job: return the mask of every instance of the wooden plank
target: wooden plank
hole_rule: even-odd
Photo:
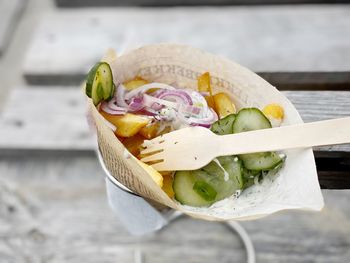
[[[285,86],[289,83],[283,72],[345,72],[344,76],[339,76],[335,82],[341,82],[344,78],[348,79],[350,68],[348,46],[350,42],[350,5],[325,6],[315,6],[226,7],[166,8],[149,9],[135,8],[61,10],[44,16],[25,57],[24,72],[27,81],[32,84],[48,84],[53,85],[78,83],[94,63],[102,56],[104,51],[110,47],[118,49],[126,45],[136,46],[147,43],[174,42],[189,44],[232,59],[267,77],[269,72],[282,72],[276,78],[282,81]],[[308,76],[311,85],[317,77]]]
[[[14,89],[0,119],[1,130],[0,143],[0,149],[2,149],[2,153],[13,150],[29,150],[33,149],[44,150],[62,150],[82,152],[94,149],[95,143],[89,133],[85,113],[85,101],[80,89],[77,87],[64,88],[60,87],[52,87],[49,89],[41,87]],[[342,117],[350,116],[350,91],[284,91],[284,93],[297,108],[305,122],[309,122]],[[350,152],[350,145],[344,145],[340,146],[324,147],[317,150],[327,156],[333,152]]]
[[[180,220],[169,229],[143,238],[130,236],[107,206],[103,176],[103,172],[97,162],[97,158],[68,158],[63,156],[56,158],[27,158],[15,159],[11,158],[0,161],[0,174],[5,173],[0,182],[0,209],[1,213],[0,222],[0,258],[8,258],[15,262],[16,252],[21,251],[29,259],[37,258],[40,262],[49,257],[56,262],[68,260],[75,262],[134,262],[131,256],[137,252],[142,254],[148,262],[154,262],[158,257],[159,262],[189,262],[188,259],[195,259],[197,263],[200,256],[204,256],[214,262],[215,256],[219,253],[226,259],[236,257],[238,262],[244,262],[244,251],[239,238],[227,233],[227,229],[219,224],[188,219]],[[2,255],[1,245],[11,251]],[[187,230],[196,228],[196,235]],[[176,252],[177,260],[172,255]],[[152,255],[158,252],[162,255]],[[19,239],[25,242],[18,243]]]
[[[350,90],[350,71],[345,72],[341,72],[337,71],[338,72],[258,72],[258,74],[270,83],[275,86],[280,90]]]
[[[86,119],[86,104],[84,95],[78,87],[65,89],[57,87],[46,90],[45,88],[21,89],[15,89],[8,101],[7,106],[4,110],[1,120],[2,127],[0,142],[1,148],[6,149],[44,149],[65,150],[69,151],[74,150],[85,151],[94,149],[95,143],[90,135]]]
[[[84,97],[79,88],[66,88],[56,87],[48,90],[44,88],[20,89],[14,90],[9,100],[1,119],[3,126],[2,132],[7,135],[0,138],[3,148],[43,149],[68,150],[88,150],[93,149],[94,145],[91,141],[85,119],[85,104]],[[350,114],[350,92],[344,91],[332,91],[328,92],[318,91],[285,91],[284,94],[289,98],[299,111],[301,115],[306,122],[349,116]],[[335,150],[347,150],[347,146],[339,146],[339,148],[329,148],[330,151]],[[23,103],[23,98],[26,98],[26,103]],[[12,141],[8,139],[13,137]]]
[[[65,88],[59,87],[47,89],[40,87],[14,90],[0,119],[1,134],[0,139],[0,156],[27,156],[35,154],[40,156],[47,155],[53,156],[61,154],[72,156],[91,156],[95,147],[95,140],[90,136],[85,118],[85,101],[79,88]],[[350,116],[350,91],[285,91],[284,93],[294,104],[306,122]],[[320,181],[322,188],[343,189],[350,189],[350,162],[350,144],[343,145],[315,148],[317,168],[320,173]]]
[[[89,158],[57,156],[53,158],[47,157],[6,158],[0,160],[0,250],[0,258],[8,262],[67,262],[138,262],[134,260],[139,254],[147,262],[217,262],[221,263],[236,262],[246,262],[242,245],[239,239],[219,223],[200,221],[187,218],[179,219],[160,232],[142,237],[134,237],[129,235],[107,206],[102,171],[95,158]],[[348,203],[350,191],[323,191],[326,205],[325,209],[319,213],[296,211],[282,212],[257,221],[250,221],[242,223],[254,242],[257,255],[257,262],[267,263],[274,262],[350,262],[350,210]]]
[[[203,5],[207,6],[210,5],[214,6],[223,5],[260,5],[275,4],[279,5],[284,4],[320,4],[318,3],[327,4],[333,4],[336,2],[332,0],[191,0],[187,1],[183,0],[117,0],[119,1],[111,0],[102,0],[98,1],[90,0],[55,0],[57,6],[62,7],[90,7],[123,6],[150,6],[154,7],[165,6],[199,6]],[[337,0],[336,3],[347,3],[347,0]]]
[[[3,52],[4,54],[5,49],[8,44],[18,22],[21,14],[27,1],[25,0],[14,0],[10,1],[6,0],[0,0],[0,56]]]

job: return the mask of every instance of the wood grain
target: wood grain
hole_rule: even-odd
[[[10,1],[6,0],[0,0],[0,56],[3,52],[4,54],[5,49],[8,44],[18,22],[21,14],[26,4],[27,0],[14,0]]]
[[[0,118],[1,131],[0,142],[0,148],[2,153],[10,153],[11,151],[26,150],[57,150],[83,152],[84,151],[90,151],[95,148],[95,142],[91,137],[86,120],[85,111],[85,104],[84,97],[79,88],[55,87],[47,88],[37,87],[15,89],[9,98],[5,109]],[[350,91],[284,91],[283,93],[290,99],[300,113],[305,122],[309,122],[350,116]],[[350,152],[350,145],[335,146],[318,148],[318,151],[329,155],[333,152]]]
[[[0,117],[1,134],[0,139],[0,156],[24,157],[29,156],[54,156],[61,154],[68,156],[92,156],[95,148],[95,141],[91,136],[85,118],[85,102],[79,88],[56,87],[52,88],[33,87],[13,90],[4,112]],[[350,91],[285,91],[284,93],[296,107],[305,121],[309,122],[350,116]],[[320,181],[323,188],[341,189],[350,189],[350,164],[348,160],[350,156],[350,144],[331,146],[315,148],[316,161],[320,177]],[[22,98],[26,99],[24,103]]]
[[[313,90],[317,91],[324,90],[350,90],[350,71],[342,72],[337,71],[335,72],[313,72],[258,72],[257,74],[262,77],[270,83],[275,86],[280,90]]]
[[[125,8],[62,10],[44,16],[28,50],[24,65],[24,73],[28,82],[32,84],[66,85],[78,83],[96,61],[100,59],[107,48],[112,47],[118,50],[126,46],[137,46],[141,44],[161,42],[177,42],[192,45],[217,54],[225,56],[269,77],[268,72],[350,72],[350,54],[348,46],[350,42],[350,6],[345,5],[329,6],[319,6],[270,6],[260,7],[184,8],[159,8],[155,9]],[[287,80],[282,74],[276,77],[285,86]],[[308,77],[311,84],[316,78]]]
[[[55,0],[57,6],[62,7],[86,7],[127,6],[145,6],[149,7],[170,6],[196,6],[209,5],[213,6],[224,5],[266,5],[275,4],[279,5],[284,4],[325,4],[344,3],[348,2],[345,0],[339,0],[335,1],[331,0],[188,0],[190,1],[182,0],[121,0],[117,1],[111,0],[102,0],[98,1],[90,0]]]
[[[221,224],[195,220],[188,218],[180,219],[159,232],[145,237],[134,237],[129,235],[107,206],[104,189],[103,173],[96,159],[92,157],[67,157],[63,156],[45,157],[1,158],[0,163],[0,240],[0,258],[6,262],[124,262],[134,262],[137,257],[141,256],[145,262],[245,262],[244,250],[240,240]],[[350,209],[347,204],[350,197],[350,191],[324,191],[326,206],[321,213],[294,211],[279,213],[260,220],[243,223],[254,243],[257,254],[257,262],[348,262],[350,258]]]

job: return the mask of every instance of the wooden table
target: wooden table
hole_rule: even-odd
[[[135,9],[85,10],[78,9],[57,11],[44,17],[31,43],[24,61],[24,74],[28,81],[36,86],[19,87],[13,91],[0,119],[0,262],[140,262],[140,257],[145,262],[204,262],[245,262],[244,250],[241,241],[220,224],[183,218],[156,234],[144,237],[133,237],[129,235],[107,205],[104,186],[104,175],[93,152],[94,142],[89,135],[85,120],[85,106],[83,98],[77,85],[90,66],[102,55],[103,49],[94,39],[100,39],[102,43],[113,44],[125,41],[126,18],[131,19],[130,28],[142,27],[142,35],[147,41],[180,39],[212,51],[217,51],[249,66],[274,83],[296,106],[305,121],[313,121],[350,115],[350,60],[349,45],[350,27],[349,8],[345,6],[325,7],[312,7],[230,8],[216,9],[204,8],[197,12],[192,9],[152,10]],[[258,262],[350,262],[350,226],[349,191],[323,190],[326,206],[321,213],[294,211],[278,213],[261,220],[243,223],[256,247]],[[321,186],[325,188],[350,188],[350,146],[341,146],[315,149],[315,153]],[[216,28],[205,21],[218,17],[217,25],[227,36],[220,42],[201,41],[212,34]],[[170,35],[165,31],[168,25],[192,18],[188,28],[171,26],[174,34]],[[261,54],[252,53],[259,42]],[[245,28],[232,26],[243,22],[248,24]],[[153,29],[161,21],[169,24]],[[259,34],[261,20],[266,28]],[[197,31],[203,22],[206,26]]]

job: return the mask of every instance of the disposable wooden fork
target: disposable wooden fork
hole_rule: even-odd
[[[350,117],[336,119],[281,127],[220,136],[213,133],[208,129],[200,127],[193,127],[181,129],[155,138],[144,143],[145,149],[141,150],[141,155],[144,156],[141,160],[152,165],[157,171],[194,170],[202,167],[218,156],[234,155],[258,152],[274,151],[298,148],[304,148],[316,146],[350,143]]]

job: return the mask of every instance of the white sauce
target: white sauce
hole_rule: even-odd
[[[227,181],[229,180],[229,174],[227,172],[222,166],[219,161],[215,158],[213,161],[223,170],[224,174],[224,180]]]

